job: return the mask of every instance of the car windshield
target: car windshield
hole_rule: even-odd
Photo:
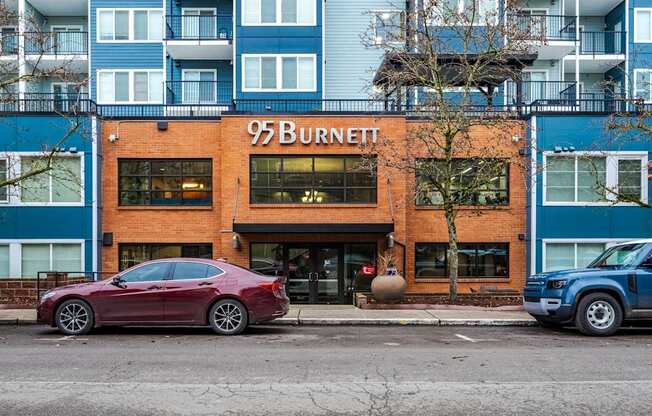
[[[634,265],[636,260],[645,248],[645,244],[639,243],[635,244],[628,244],[615,246],[607,250],[587,267],[599,267],[597,268],[613,267],[630,266]]]

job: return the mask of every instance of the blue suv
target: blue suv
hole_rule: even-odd
[[[557,327],[574,324],[581,332],[588,335],[607,336],[616,332],[624,320],[652,319],[652,239],[618,244],[609,248],[584,269],[558,271],[533,275],[528,278],[524,290],[524,308],[545,327]]]

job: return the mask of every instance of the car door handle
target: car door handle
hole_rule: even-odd
[[[148,287],[147,290],[158,290],[163,289],[161,288],[163,287],[159,286],[153,285],[155,286]]]
[[[201,282],[197,285],[200,286],[206,286],[213,285],[213,282]]]

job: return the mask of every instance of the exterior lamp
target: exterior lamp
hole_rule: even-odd
[[[393,233],[389,233],[386,237],[386,244],[387,248],[394,248],[395,244],[395,238]]]
[[[238,235],[234,233],[232,237],[232,248],[238,250],[240,250],[241,246],[241,243]]]

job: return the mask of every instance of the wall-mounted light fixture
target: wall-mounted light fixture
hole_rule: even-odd
[[[238,234],[234,233],[232,237],[232,248],[238,250],[240,250],[241,246],[241,242],[239,238]]]
[[[386,244],[387,248],[394,248],[395,244],[395,238],[393,233],[389,233],[386,237]]]

